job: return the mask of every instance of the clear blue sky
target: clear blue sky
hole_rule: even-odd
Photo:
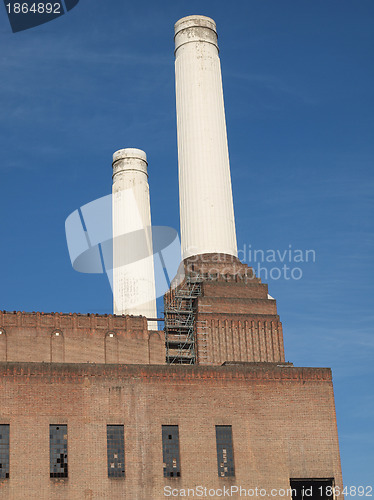
[[[347,485],[374,484],[373,303],[373,173],[374,3],[370,0],[308,0],[164,1],[82,0],[70,13],[48,24],[15,35],[11,32],[4,7],[0,7],[0,101],[1,117],[0,178],[1,198],[0,221],[0,308],[8,310],[110,313],[112,304],[111,291],[105,275],[83,275],[72,270],[65,241],[64,224],[67,215],[82,205],[111,192],[111,154],[122,147],[139,147],[148,153],[153,224],[179,228],[173,41],[173,22],[186,15],[201,14],[213,17],[218,24],[239,248],[265,249],[315,249],[317,261],[301,264],[303,275],[300,280],[268,280],[270,294],[276,298],[284,330],[287,359],[300,366],[330,366],[333,370],[344,480]]]

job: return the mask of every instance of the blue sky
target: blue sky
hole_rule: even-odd
[[[123,147],[139,147],[148,154],[153,224],[179,228],[173,41],[173,24],[182,16],[200,13],[214,18],[218,25],[238,240],[240,249],[314,249],[316,261],[297,265],[303,272],[301,280],[267,280],[283,323],[287,359],[300,366],[330,366],[333,370],[344,481],[346,485],[374,484],[373,295],[373,171],[374,5],[371,0],[306,0],[302,2],[287,0],[190,1],[138,2],[83,0],[69,14],[42,26],[13,35],[4,10],[0,11],[0,111],[0,181],[1,197],[0,224],[0,309],[11,310],[111,313],[111,291],[105,275],[78,274],[71,267],[63,228],[66,217],[82,205],[111,192],[111,153]]]

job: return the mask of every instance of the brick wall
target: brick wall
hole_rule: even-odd
[[[188,258],[184,262],[184,279],[178,287],[165,295],[165,310],[172,311],[176,292],[186,286],[187,278],[201,279],[201,295],[197,296],[194,303],[194,309],[196,344],[196,362],[201,365],[220,365],[227,361],[270,362],[284,362],[285,358],[282,326],[277,311],[276,301],[268,296],[268,287],[255,277],[252,269],[239,261],[236,257],[222,254],[204,254]],[[171,312],[171,320],[179,318]]]
[[[331,372],[325,368],[297,368],[287,365],[282,367],[267,363],[232,365],[217,367],[66,364],[0,363],[0,423],[10,423],[10,479],[0,482],[0,499],[57,500],[109,499],[153,500],[164,499],[163,487],[169,485],[179,488],[191,488],[200,485],[215,489],[234,484],[247,488],[289,488],[289,478],[323,478],[334,477],[337,485],[342,484]],[[65,480],[49,479],[49,424],[68,424],[69,479]],[[108,479],[106,459],[106,424],[124,424],[126,477],[122,479]],[[163,478],[161,425],[179,425],[181,468],[182,478]],[[217,470],[215,425],[232,425],[236,478],[219,478]]]
[[[0,361],[21,362],[112,363],[122,363],[161,364],[165,363],[165,343],[163,331],[156,332],[147,330],[147,320],[143,317],[100,315],[91,314],[87,315],[53,313],[49,314],[16,312],[12,313],[0,311],[0,329],[3,333],[0,337]]]

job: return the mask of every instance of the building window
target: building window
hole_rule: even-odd
[[[124,425],[107,425],[107,449],[108,471],[108,477],[125,477],[125,467],[124,460],[125,462],[124,451]]]
[[[164,477],[181,477],[180,465],[179,444],[179,433],[177,425],[169,425],[167,426],[162,426],[162,434],[163,456]]]
[[[233,453],[232,430],[231,426],[224,425],[216,426],[217,459],[218,469],[218,477],[231,477],[235,476],[234,460]]]
[[[68,478],[68,466],[67,443],[67,425],[50,425],[50,478]]]
[[[9,477],[9,424],[1,424],[0,427],[0,479],[8,479]]]

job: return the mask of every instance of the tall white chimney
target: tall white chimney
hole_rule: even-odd
[[[148,318],[157,318],[153,252],[151,223],[150,204],[146,153],[138,149],[128,148],[115,152],[113,156],[112,216],[113,232],[113,290],[114,314],[119,315],[125,314],[136,315],[142,315]],[[148,329],[157,330],[157,321],[148,321]]]
[[[179,178],[181,230],[182,258],[207,253],[219,253],[237,256],[237,248],[230,171],[220,61],[218,51],[216,25],[212,19],[204,16],[190,16],[180,19],[175,25],[175,59]]]

